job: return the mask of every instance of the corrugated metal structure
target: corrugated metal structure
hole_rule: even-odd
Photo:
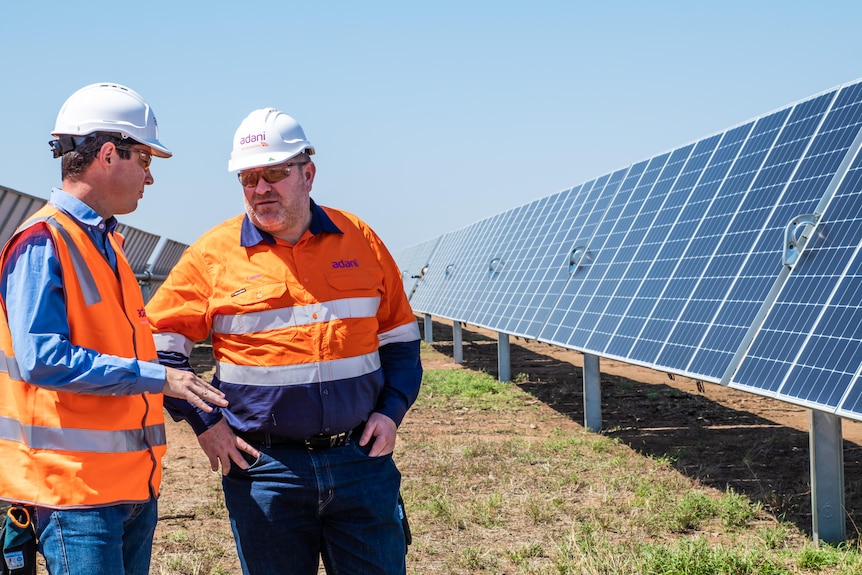
[[[160,285],[188,245],[120,223],[117,230],[125,237],[124,250],[131,265],[139,280],[146,301]],[[5,244],[20,224],[44,205],[47,201],[4,186],[0,186],[0,245]]]

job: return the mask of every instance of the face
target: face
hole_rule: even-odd
[[[246,212],[253,224],[260,229],[280,238],[296,242],[305,231],[310,223],[310,194],[316,169],[311,161],[292,159],[279,165],[257,168],[241,172],[240,177],[243,186],[244,200]]]
[[[143,197],[144,187],[152,184],[154,180],[150,172],[149,166],[152,157],[149,148],[141,145],[133,145],[127,148],[129,159],[123,159],[115,148],[112,158],[112,163],[116,163],[111,175],[111,192],[109,200],[111,205],[110,212],[114,215],[130,213],[136,209],[139,201]]]

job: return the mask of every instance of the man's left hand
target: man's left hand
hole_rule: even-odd
[[[365,428],[359,441],[359,446],[365,446],[374,438],[371,450],[370,449],[369,456],[374,457],[391,454],[394,450],[396,441],[397,426],[393,420],[387,416],[376,412],[371,414],[366,424]]]
[[[258,450],[236,435],[223,417],[215,425],[202,433],[196,438],[210,461],[212,470],[217,472],[221,464],[222,475],[228,475],[232,463],[243,469],[247,469],[249,465],[245,460],[240,452],[244,451],[256,459],[259,455]]]

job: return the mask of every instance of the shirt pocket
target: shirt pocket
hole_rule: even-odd
[[[331,337],[329,342],[332,350],[338,354],[354,355],[376,350],[378,345],[378,330],[377,313],[380,302],[380,283],[375,275],[354,269],[327,274],[326,279],[330,290],[331,300],[329,304],[332,308],[335,320],[331,325]]]
[[[337,298],[356,297],[375,297],[379,296],[379,283],[373,274],[360,270],[352,269],[354,270],[337,271],[326,274],[326,280],[329,287],[332,292],[333,299]]]
[[[249,306],[261,303],[269,304],[270,307],[276,307],[274,301],[283,298],[287,292],[287,285],[283,282],[275,282],[252,286],[239,290],[231,295],[229,299],[231,304],[239,306]]]

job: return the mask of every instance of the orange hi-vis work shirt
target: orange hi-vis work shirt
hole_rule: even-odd
[[[57,508],[78,508],[147,501],[160,493],[161,461],[166,449],[162,394],[96,395],[60,391],[23,380],[14,355],[14,348],[6,316],[6,302],[2,300],[3,312],[0,316],[0,488],[0,499]],[[122,251],[121,240],[110,236],[111,246],[118,256],[117,273],[76,221],[49,203],[21,226],[0,257],[0,270],[5,263],[9,247],[17,236],[42,226],[50,233],[62,271],[71,343],[100,353],[149,361],[157,359],[138,282]]]
[[[213,381],[225,394],[230,406],[210,414],[199,414],[208,428],[224,415],[233,428],[241,432],[265,432],[297,440],[314,435],[339,433],[363,423],[373,411],[382,412],[399,424],[418,393],[421,380],[418,325],[406,297],[400,271],[383,243],[367,225],[349,213],[316,206],[312,201],[313,225],[294,246],[257,230],[244,215],[230,219],[204,235],[188,249],[146,306],[160,356],[169,352],[189,358],[193,345],[210,337],[217,370]],[[198,433],[202,430],[189,420]]]

